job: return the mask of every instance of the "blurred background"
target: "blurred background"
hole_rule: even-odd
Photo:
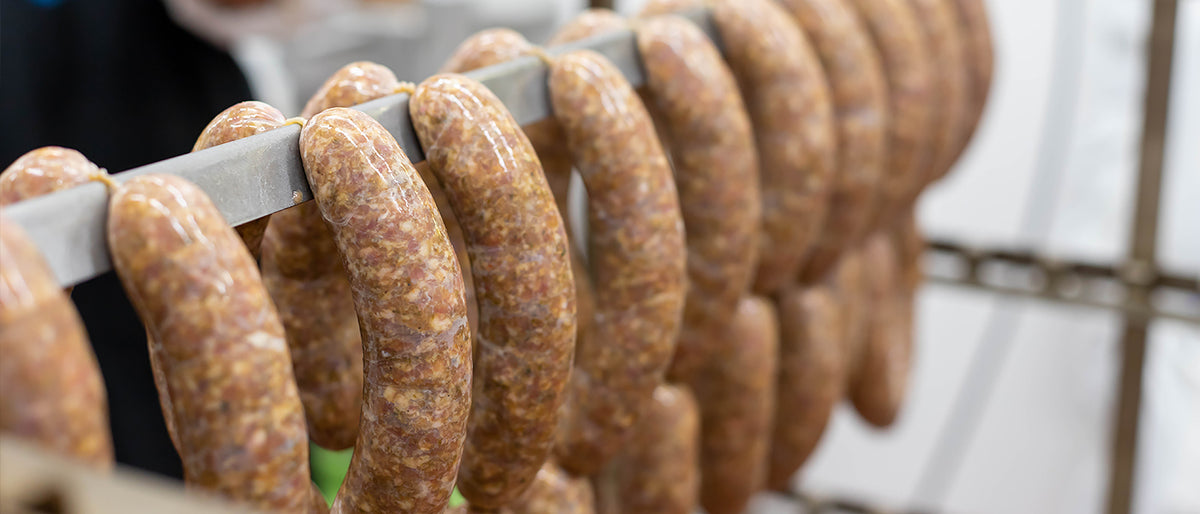
[[[538,42],[587,5],[582,1],[534,0],[283,0],[238,9],[203,0],[137,1],[3,0],[0,92],[5,120],[1,158],[5,163],[43,143],[74,146],[114,172],[185,152],[208,120],[227,105],[249,98],[265,101],[293,116],[330,73],[353,60],[372,60],[392,68],[402,80],[418,81],[434,72],[460,41],[479,29],[505,25]],[[839,408],[818,451],[795,480],[797,489],[815,498],[838,498],[897,509],[989,513],[1091,513],[1107,510],[1121,371],[1123,322],[1119,311],[1006,295],[960,285],[926,282],[920,294],[914,369],[901,419],[885,432],[868,427],[847,405]],[[988,0],[996,53],[995,80],[984,120],[956,171],[922,197],[918,218],[929,238],[971,247],[1026,249],[1049,258],[1117,265],[1127,261],[1133,224],[1153,0]],[[1134,469],[1133,512],[1200,513],[1200,327],[1193,323],[1160,318],[1149,325]],[[1200,0],[1178,1],[1157,250],[1160,266],[1177,276],[1200,277]],[[69,58],[49,37],[84,47],[110,35],[133,49],[146,44],[137,24],[105,26],[106,17],[87,22],[88,11],[119,4],[154,23],[175,23],[188,53],[169,48],[156,58],[179,61],[141,79],[88,88],[116,66],[151,67],[142,52]],[[199,91],[186,108],[149,112],[137,102],[182,87]],[[1177,311],[1200,313],[1200,295],[1165,300]],[[762,497],[755,506],[760,512],[790,512],[781,498]],[[926,265],[931,275],[953,274],[953,263],[932,257]],[[173,130],[185,136],[149,144],[153,133]],[[615,1],[617,11],[633,14],[641,0]],[[73,89],[55,81],[55,76],[81,83]],[[98,139],[111,125],[125,129]],[[107,105],[99,111],[78,105]]]

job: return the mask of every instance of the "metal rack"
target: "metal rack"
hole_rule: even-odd
[[[943,268],[953,271],[929,277],[935,282],[1117,310],[1125,316],[1121,380],[1108,511],[1114,514],[1130,512],[1142,376],[1148,323],[1156,316],[1200,323],[1200,313],[1190,311],[1191,303],[1178,310],[1155,300],[1156,292],[1164,291],[1194,295],[1200,288],[1197,278],[1159,269],[1155,259],[1157,218],[1176,7],[1176,0],[1155,0],[1134,233],[1128,262],[1119,265],[1060,261],[1025,251],[965,248],[947,241],[935,241],[929,246],[928,257],[957,263]],[[129,170],[112,176],[118,182],[146,173],[169,173],[181,176],[204,188],[224,217],[234,226],[276,212],[312,198],[298,155],[298,127],[288,126],[273,131]],[[111,270],[105,236],[107,191],[100,183],[86,185],[7,207],[5,215],[22,226],[42,251],[61,285],[73,285]],[[467,73],[490,88],[506,105],[520,124],[527,124],[550,116],[544,63],[533,56]],[[552,55],[582,48],[593,49],[609,58],[635,87],[645,82],[632,31],[619,31],[548,49]],[[374,117],[392,134],[414,163],[425,159],[408,118],[408,96],[401,93],[355,107]],[[884,511],[847,500],[820,500],[796,491],[789,497],[813,512],[879,512]],[[704,8],[684,13],[720,46],[720,39]],[[999,266],[1009,270],[997,281],[987,270]],[[1090,294],[1114,286],[1120,291],[1108,296]]]

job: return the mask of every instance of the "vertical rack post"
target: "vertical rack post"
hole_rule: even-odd
[[[1129,284],[1127,303],[1148,308],[1157,274],[1156,254],[1159,206],[1176,20],[1177,0],[1155,0],[1153,7],[1153,18],[1148,47],[1148,62],[1134,224],[1130,243],[1129,260],[1123,272]],[[1145,355],[1150,317],[1145,315],[1148,309],[1126,310],[1122,341],[1122,362],[1109,483],[1108,513],[1113,514],[1128,514],[1132,507],[1137,459],[1137,445]]]

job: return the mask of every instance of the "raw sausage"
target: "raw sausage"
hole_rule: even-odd
[[[360,331],[348,282],[332,237],[315,203],[306,203],[274,214],[264,235],[262,269],[264,281],[277,307],[288,338],[311,437],[316,445],[337,450],[352,446],[357,435],[363,390],[363,358]],[[401,84],[389,69],[371,62],[356,62],[345,66],[328,79],[306,106],[302,116],[309,117],[330,107],[348,107],[390,94]]]
[[[871,285],[864,260],[863,245],[858,245],[847,252],[839,262],[831,277],[834,292],[837,297],[843,325],[841,345],[847,371],[844,375],[848,388],[854,377],[850,373],[855,369],[860,358],[865,344],[871,317],[870,292]]]
[[[195,143],[192,151],[201,150],[274,129],[283,125],[286,120],[282,113],[266,103],[255,101],[246,101],[234,105],[221,112],[207,125]],[[260,260],[262,239],[269,221],[269,215],[243,224],[235,228],[256,260]]]
[[[881,206],[877,211],[872,227],[890,224],[905,201],[924,185],[922,174],[927,168],[932,145],[933,99],[933,73],[932,60],[921,28],[911,5],[905,0],[850,0],[867,28],[882,60],[887,84],[890,113],[888,129],[888,157],[881,183]]]
[[[37,149],[22,156],[0,175],[0,206],[26,199],[74,187],[106,173],[75,150],[51,146]],[[155,345],[150,343],[151,334],[147,331],[148,355],[167,431],[177,451],[179,447],[169,397],[165,394],[167,390],[159,361],[161,357],[155,352]],[[69,296],[73,288],[68,287],[64,290]]]
[[[421,83],[409,103],[411,117],[429,164],[463,229],[475,281],[480,316],[475,348],[473,406],[457,487],[472,506],[496,508],[516,499],[529,485],[552,448],[557,416],[563,401],[574,352],[575,320],[575,296],[566,231],[530,142],[497,97],[480,84],[459,74],[438,74]]]
[[[535,47],[520,34],[510,29],[498,28],[481,31],[464,41],[443,67],[442,72],[464,73],[476,69],[509,61],[524,56],[534,55]],[[546,178],[555,197],[561,216],[567,220],[567,194],[572,166],[571,157],[565,143],[565,137],[556,121],[552,117],[523,127],[539,158]],[[565,226],[570,233],[570,224]]]
[[[910,209],[900,220],[897,228],[892,234],[898,257],[900,273],[904,287],[910,291],[916,291],[923,277],[922,260],[926,244],[915,215],[915,210]]]
[[[768,0],[719,0],[712,3],[713,17],[725,49],[726,58],[739,86],[753,127],[759,159],[759,179],[761,183],[762,223],[758,247],[759,263],[753,289],[760,294],[773,293],[791,283],[826,220],[830,191],[836,180],[838,137],[835,131],[834,102],[818,57],[801,31],[778,5]],[[696,0],[690,2],[654,0],[650,2],[643,15],[702,5]]]
[[[687,236],[689,284],[680,336],[669,374],[675,380],[687,380],[698,368],[714,338],[725,330],[739,299],[748,288],[756,257],[755,242],[761,208],[756,174],[758,163],[748,118],[732,74],[707,36],[684,18],[662,17],[638,22],[633,28],[648,80],[640,92],[674,163],[676,183]],[[628,27],[626,20],[609,10],[592,9],[577,16],[550,41],[554,45]]]
[[[661,380],[673,353],[683,305],[686,274],[682,219],[670,169],[645,108],[617,68],[594,51],[576,51],[556,58],[550,68],[549,89],[555,118],[564,130],[568,146],[588,192],[590,263],[596,292],[596,321],[594,337],[577,345],[569,405],[560,424],[557,455],[563,468],[577,475],[592,475],[618,450]]]
[[[756,263],[761,211],[757,155],[750,122],[733,75],[708,37],[687,20],[669,15],[640,21],[634,29],[647,80],[643,89],[650,111],[655,113],[668,137],[686,235],[688,282],[681,332],[669,374],[673,380],[685,381],[699,367],[728,326],[740,299],[749,289]]]
[[[906,294],[898,271],[896,249],[887,233],[875,233],[863,246],[864,275],[867,283],[869,312],[863,345],[850,373],[850,398],[861,417],[873,425],[882,427],[890,425],[897,415],[907,383],[911,343],[911,297]]]
[[[808,286],[792,286],[777,298],[780,324],[779,374],[773,432],[768,467],[767,487],[777,491],[788,491],[791,478],[817,447],[834,407],[844,392],[845,363],[842,342],[844,325],[837,299],[827,282]]]
[[[543,172],[554,198],[565,229],[568,235],[573,279],[576,295],[576,323],[575,344],[576,348],[589,345],[595,327],[595,295],[587,266],[568,221],[568,192],[573,163],[562,130],[554,118],[550,117],[523,127],[541,163]],[[535,47],[513,30],[500,28],[481,31],[464,41],[443,67],[443,71],[460,73],[530,55],[536,52]],[[464,268],[464,276],[470,269]],[[471,290],[467,289],[470,301]]]
[[[15,161],[0,174],[0,207],[31,198],[71,188],[87,182],[103,171],[76,150],[60,147],[48,146],[33,150],[23,155]]]
[[[363,337],[365,384],[359,433],[350,467],[331,511],[337,513],[380,512],[415,513],[440,513],[449,502],[462,451],[471,399],[471,349],[461,271],[432,197],[398,144],[383,127],[361,111],[331,107],[310,119],[300,134],[300,149],[305,171],[324,220],[333,235],[350,283]]]
[[[955,0],[954,5],[964,43],[963,55],[966,65],[968,85],[966,92],[968,97],[967,121],[956,154],[956,160],[962,154],[979,124],[990,93],[994,63],[991,32],[986,7],[983,0]]]
[[[151,336],[150,342],[160,359],[166,390],[160,393],[169,397],[187,485],[243,502],[257,509],[276,512],[306,512],[311,507],[307,441],[303,413],[281,324],[260,279],[257,266],[235,231],[228,226],[208,197],[196,186],[177,176],[152,174],[135,177],[119,187],[110,199],[107,234],[115,270]]]
[[[595,500],[590,479],[583,477],[572,477],[552,461],[547,461],[538,472],[529,488],[515,501],[504,507],[494,510],[461,507],[461,510],[447,512],[511,514],[593,514],[595,510]]]
[[[935,141],[931,165],[926,176],[926,183],[930,183],[944,176],[954,164],[959,152],[960,140],[965,139],[970,116],[969,108],[967,64],[964,60],[964,40],[957,18],[953,0],[910,0],[916,12],[932,55],[935,69],[939,70],[935,77],[933,102],[938,110],[934,127]]]
[[[113,450],[108,418],[106,395],[99,367],[78,314],[68,297],[59,287],[51,271],[21,227],[0,216],[0,369],[0,432],[31,441],[48,450],[101,469],[110,469],[113,464]]]
[[[787,9],[812,41],[829,80],[834,106],[838,137],[838,170],[829,209],[829,216],[803,271],[803,280],[810,283],[819,279],[833,269],[841,255],[859,242],[866,234],[879,206],[877,200],[887,160],[887,127],[891,122],[888,110],[887,86],[880,56],[873,45],[867,30],[847,0],[782,0],[781,4]]]
[[[742,299],[736,308],[736,314],[703,372],[693,384],[701,415],[700,461],[701,465],[700,501],[705,511],[711,514],[737,514],[744,511],[752,495],[765,485],[767,468],[763,465],[769,455],[772,434],[778,371],[779,333],[775,306],[765,298],[751,296]]]
[[[547,45],[554,46],[566,44],[613,31],[628,29],[630,25],[623,17],[611,10],[599,8],[592,8],[584,11],[565,24],[547,41]]]
[[[663,384],[655,389],[652,400],[639,420],[631,438],[597,480],[597,502],[600,512],[628,514],[690,514],[696,510],[700,482],[698,453],[699,433],[699,415],[696,400],[686,387]]]

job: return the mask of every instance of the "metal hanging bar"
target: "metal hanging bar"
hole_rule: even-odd
[[[205,191],[228,222],[235,226],[276,212],[312,198],[302,167],[298,147],[299,126],[287,126],[265,133],[114,174],[114,181],[123,182],[141,174],[172,173],[195,183]],[[107,192],[102,184],[94,183],[18,203],[4,209],[5,215],[24,228],[45,257],[61,286],[75,285],[112,269],[105,237]],[[546,66],[540,59],[530,56],[466,73],[492,90],[522,125],[551,116],[546,80]],[[622,30],[547,49],[551,55],[584,48],[594,50],[611,60],[635,87],[645,83],[634,35],[631,30]],[[389,131],[414,163],[425,160],[408,115],[408,94],[398,94],[355,106],[373,117]],[[706,8],[679,13],[697,24],[720,47],[719,39]]]

